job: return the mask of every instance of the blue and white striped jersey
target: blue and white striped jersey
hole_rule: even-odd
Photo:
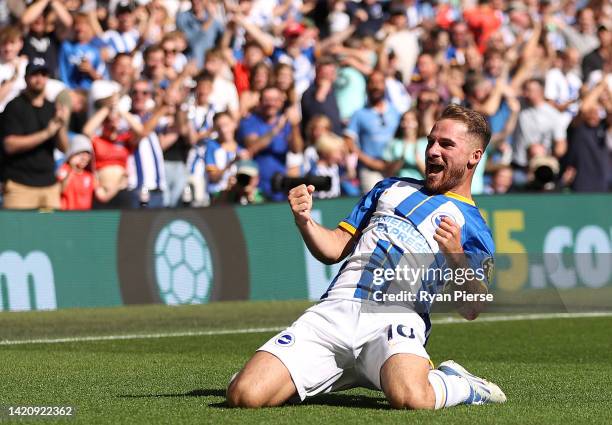
[[[111,57],[115,57],[118,53],[132,53],[137,46],[141,35],[137,29],[133,29],[126,32],[119,32],[115,30],[108,30],[102,35],[101,39],[106,46],[111,49]]]
[[[461,227],[461,242],[471,267],[489,268],[494,251],[494,243],[489,229],[478,209],[471,200],[450,192],[443,194],[430,194],[423,186],[423,181],[406,178],[393,177],[381,181],[355,206],[350,214],[338,225],[353,234],[359,234],[358,241],[321,299],[376,300],[373,292],[388,289],[374,281],[376,269],[395,269],[399,266],[437,268],[444,268],[446,261],[433,237],[441,219],[446,216],[450,218]],[[424,278],[416,282],[417,290],[435,294],[441,292],[445,282],[440,279]],[[419,312],[427,324],[430,303]],[[488,274],[484,280],[488,284]]]
[[[165,170],[163,154],[157,133],[151,132],[149,135],[142,138],[133,154],[129,156],[127,164],[128,174],[128,188],[131,190],[145,187],[150,190],[166,190],[166,184]]]

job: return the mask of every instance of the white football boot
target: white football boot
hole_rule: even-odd
[[[485,379],[477,377],[470,373],[464,368],[453,360],[449,360],[440,364],[437,369],[442,372],[448,375],[454,375],[462,377],[466,379],[470,386],[470,394],[468,398],[464,403],[470,405],[478,405],[488,403],[503,403],[508,399],[499,386]]]

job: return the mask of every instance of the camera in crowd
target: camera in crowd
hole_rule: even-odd
[[[316,191],[329,191],[332,185],[331,178],[327,176],[323,176],[307,175],[303,177],[287,177],[280,173],[276,173],[272,178],[272,189],[276,192],[288,192],[293,188],[303,184],[307,185],[313,185]]]

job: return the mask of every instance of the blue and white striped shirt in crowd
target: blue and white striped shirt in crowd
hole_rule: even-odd
[[[119,53],[131,53],[136,47],[140,38],[140,34],[136,28],[130,31],[121,33],[115,30],[110,30],[105,32],[101,39],[111,51],[111,57],[115,56]]]
[[[207,105],[191,105],[188,112],[188,119],[192,127],[197,133],[212,128],[213,124],[213,119],[216,112],[215,108],[211,104]],[[205,178],[205,172],[206,140],[198,140],[196,144],[190,150],[187,159],[187,166],[191,176]]]
[[[128,159],[127,167],[128,171],[128,188],[131,190],[145,187],[149,190],[166,190],[166,182],[163,153],[158,136],[154,131],[147,136],[142,138],[133,154]]]

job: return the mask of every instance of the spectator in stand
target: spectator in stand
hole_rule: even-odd
[[[512,185],[513,181],[513,171],[512,167],[508,165],[505,165],[498,168],[492,175],[491,184],[485,187],[485,194],[493,195],[496,194],[504,194],[513,191]]]
[[[237,171],[236,162],[250,159],[248,151],[239,146],[235,138],[235,134],[237,127],[236,123],[231,115],[227,112],[220,112],[214,115],[214,126],[217,136],[216,140],[210,140],[207,145],[205,161],[206,167],[206,175],[208,183],[208,190],[213,202],[220,194],[228,189],[230,178],[236,175]]]
[[[274,84],[283,94],[283,102],[282,113],[289,108],[297,106],[298,102],[298,96],[295,89],[295,81],[292,68],[290,65],[283,63],[279,63],[274,67],[273,78]]]
[[[331,122],[333,132],[340,136],[342,132],[342,124],[334,87],[337,76],[337,67],[335,61],[330,57],[323,57],[317,61],[316,76],[314,82],[304,93],[301,100],[302,122],[302,130],[304,133],[312,117],[321,114],[325,115]]]
[[[560,112],[561,112],[567,127],[578,111],[578,103],[582,82],[579,76],[581,71],[578,67],[580,63],[580,59],[578,51],[573,48],[569,48],[559,54],[560,65],[549,70],[546,75],[545,86],[545,98]]]
[[[106,60],[111,59],[120,53],[124,53],[131,54],[142,42],[141,35],[136,25],[133,3],[125,2],[121,2],[116,7],[114,13],[117,19],[117,28],[106,31],[101,37],[101,41],[105,44],[107,52]]]
[[[165,55],[164,51],[160,45],[156,44],[147,47],[144,51],[143,55],[144,65],[141,77],[151,82],[157,95],[159,95],[169,86],[170,82],[168,78],[167,70],[165,64]]]
[[[70,89],[79,88],[89,90],[93,81],[104,78],[105,70],[105,65],[100,53],[100,50],[94,42],[94,34],[89,15],[82,13],[78,13],[74,18],[74,38],[72,41],[68,40],[63,41],[60,51],[58,61],[60,78]]]
[[[263,50],[258,43],[251,41],[245,44],[244,49],[244,57],[241,61],[235,60],[233,55],[227,55],[230,59],[229,63],[232,68],[234,78],[234,82],[238,95],[242,97],[242,93],[251,90],[252,73],[255,69],[265,58]]]
[[[128,159],[127,165],[128,173],[128,188],[132,195],[132,208],[144,207],[151,208],[160,208],[164,206],[164,193],[166,186],[165,168],[163,158],[163,149],[158,132],[162,131],[158,126],[161,118],[165,116],[174,105],[177,96],[169,93],[170,89],[163,92],[158,102],[153,103],[158,106],[153,110],[149,107],[153,92],[153,85],[148,80],[139,80],[134,83],[131,94],[132,100],[131,114],[141,121],[142,131],[141,137]],[[178,134],[164,134],[173,138]]]
[[[250,74],[249,89],[242,92],[239,99],[240,107],[240,116],[243,118],[247,116],[255,108],[259,105],[261,91],[266,87],[271,84],[272,78],[272,69],[264,62],[260,62],[254,66]]]
[[[451,24],[450,33],[450,37],[451,45],[446,49],[445,59],[451,64],[464,65],[466,61],[466,52],[470,45],[471,37],[472,37],[466,23],[460,20],[457,20]]]
[[[577,29],[572,26],[565,23],[562,19],[556,18],[549,18],[548,23],[555,23],[565,38],[569,46],[577,49],[581,58],[599,47],[599,41],[596,32],[596,24],[594,12],[591,8],[586,7],[580,10],[577,15]]]
[[[345,136],[351,150],[357,152],[359,160],[359,177],[361,184],[362,190],[365,194],[379,181],[383,179],[384,162],[382,158],[385,150],[394,137],[401,118],[397,110],[385,100],[385,75],[379,71],[374,71],[369,77],[367,86],[368,100],[368,105],[355,113],[345,131]]]
[[[264,89],[261,94],[261,102],[259,108],[253,113],[241,120],[238,131],[238,141],[247,148],[258,164],[260,181],[259,186],[262,192],[268,199],[277,201],[286,199],[286,194],[273,192],[271,182],[272,176],[277,173],[286,174],[286,158],[289,151],[296,153],[303,151],[303,143],[300,131],[300,115],[295,107],[287,109],[286,113],[281,113],[283,102],[283,93],[277,88],[273,86]]]
[[[502,20],[497,10],[492,7],[490,0],[479,0],[477,6],[465,10],[464,14],[464,18],[472,33],[475,41],[481,52],[484,52],[487,46],[488,41],[492,34],[496,32],[501,26]]]
[[[189,176],[189,182],[191,190],[192,205],[197,206],[205,206],[209,204],[208,192],[206,188],[205,159],[208,140],[214,136],[213,120],[216,113],[218,112],[210,101],[210,94],[212,93],[214,77],[205,71],[196,76],[196,85],[195,90],[194,103],[185,108],[185,121],[187,139],[192,147],[188,154],[187,165]]]
[[[386,177],[397,176],[422,180],[425,174],[425,165],[424,156],[427,143],[426,138],[419,138],[419,125],[417,119],[417,114],[413,109],[403,114],[394,139],[387,147],[383,155],[383,159],[386,163],[386,167],[384,173]]]
[[[260,182],[258,164],[252,160],[242,160],[237,163],[237,170],[235,176],[230,177],[228,185],[228,189],[222,192],[217,199],[218,204],[226,203],[243,205],[263,203],[265,199],[259,187]]]
[[[379,58],[380,67],[384,69],[388,69],[387,62],[392,58],[396,62],[395,66],[398,76],[393,75],[400,82],[405,85],[411,81],[412,76],[420,50],[417,32],[408,28],[407,24],[408,20],[407,10],[404,5],[397,3],[392,3],[389,11],[390,17],[388,22],[385,26],[384,39],[382,48],[380,52]]]
[[[392,53],[387,56],[387,63],[383,67],[382,63],[379,67],[385,74],[385,98],[401,115],[409,109],[410,109],[412,103],[412,99],[401,79],[401,74],[398,67],[398,60],[394,53]]]
[[[4,111],[0,116],[1,134],[5,154],[3,167],[4,191],[4,208],[15,209],[60,208],[60,189],[55,178],[55,164],[53,153],[56,148],[64,152],[68,147],[67,123],[69,116],[69,110],[61,104],[53,105],[45,99],[45,87],[47,83],[49,71],[43,59],[38,59],[28,65],[25,72],[26,88],[22,93],[8,103]]]
[[[413,77],[413,81],[408,87],[408,91],[413,98],[417,98],[420,92],[426,89],[436,91],[442,103],[447,104],[450,98],[450,94],[448,90],[440,80],[439,68],[431,54],[423,53],[425,54],[420,55],[417,61],[417,68],[418,74]]]
[[[564,184],[570,186],[575,192],[603,192],[607,191],[611,171],[609,161],[611,149],[606,145],[607,130],[612,128],[612,90],[606,81],[602,80],[593,90],[586,95],[582,102],[579,114],[568,129],[568,152],[564,159],[565,171],[563,175]],[[600,111],[604,112],[604,118],[600,116]]]
[[[61,210],[91,210],[94,196],[102,202],[106,202],[110,201],[103,187],[99,186],[92,169],[93,148],[90,140],[85,136],[78,134],[73,136],[69,149],[66,155],[66,162],[58,169],[57,178],[61,186]]]
[[[209,50],[206,54],[206,60],[204,68],[214,78],[212,92],[209,97],[209,101],[214,105],[216,111],[227,111],[233,115],[234,119],[238,119],[240,114],[240,109],[237,91],[235,85],[231,81],[226,78],[224,74],[230,74],[222,50],[216,48]]]
[[[191,9],[178,13],[176,20],[176,27],[185,34],[188,42],[191,56],[195,59],[197,67],[200,68],[204,65],[204,61],[207,51],[214,47],[216,39],[223,33],[223,25],[217,15],[216,4],[211,0],[191,0]]]
[[[17,97],[22,90],[26,87],[25,77],[25,72],[28,61],[27,57],[18,55],[23,45],[23,41],[20,29],[12,26],[8,26],[0,30],[0,112],[2,112],[7,104],[12,100]]]
[[[542,151],[545,155],[552,156],[558,159],[565,155],[567,149],[566,134],[566,128],[560,113],[544,99],[544,90],[543,81],[536,79],[530,79],[525,83],[524,88],[525,105],[519,113],[517,126],[513,137],[514,141],[513,150],[513,164],[516,170],[525,172],[529,161],[535,154],[532,150]],[[517,175],[515,171],[515,184],[524,184],[524,175]]]
[[[612,30],[608,27],[604,25],[599,25],[597,33],[599,46],[585,56],[582,61],[582,79],[585,81],[589,81],[590,74],[594,71],[602,70],[605,62],[612,60]]]
[[[100,99],[95,102],[96,112],[92,115],[83,128],[83,134],[92,140],[95,162],[95,168],[100,185],[109,198],[108,203],[98,202],[95,198],[93,208],[130,208],[133,204],[131,194],[127,191],[128,183],[128,177],[127,162],[129,157],[135,149],[143,135],[143,128],[138,118],[118,107],[119,93],[105,93],[99,95]],[[127,124],[127,129],[122,123]]]
[[[341,168],[344,164],[346,156],[346,146],[342,138],[334,133],[327,133],[320,136],[317,140],[315,144],[318,159],[308,171],[307,173],[314,176],[330,177],[331,181],[331,186],[329,190],[325,191],[316,191],[312,194],[315,198],[326,199],[339,197],[341,193]]]
[[[383,3],[377,0],[365,0],[359,3],[355,2],[347,2],[347,8],[351,17],[359,22],[356,31],[356,35],[361,37],[370,36],[375,36],[382,27],[386,19],[385,13],[383,7]]]
[[[38,0],[30,5],[24,12],[20,19],[21,25],[28,29],[24,41],[22,53],[26,55],[30,61],[36,57],[42,57],[48,65],[50,72],[50,77],[56,78],[58,71],[58,55],[60,48],[60,39],[58,36],[58,23],[52,22],[53,29],[48,29],[48,20],[49,12],[53,11],[59,22],[66,28],[70,28],[73,23],[73,18],[62,2],[58,0]]]
[[[159,144],[163,152],[163,173],[166,183],[163,192],[163,206],[168,207],[176,207],[184,193],[184,189],[187,183],[187,171],[185,161],[188,149],[191,147],[186,136],[184,113],[181,109],[181,100],[184,96],[182,85],[187,73],[183,73],[183,78],[179,77],[164,93],[163,99],[158,99],[157,104],[162,106],[161,116],[154,130],[159,140]]]
[[[169,80],[173,81],[181,74],[188,62],[186,57],[180,49],[180,42],[176,32],[170,33],[164,36],[160,43],[164,53],[164,63]]]

